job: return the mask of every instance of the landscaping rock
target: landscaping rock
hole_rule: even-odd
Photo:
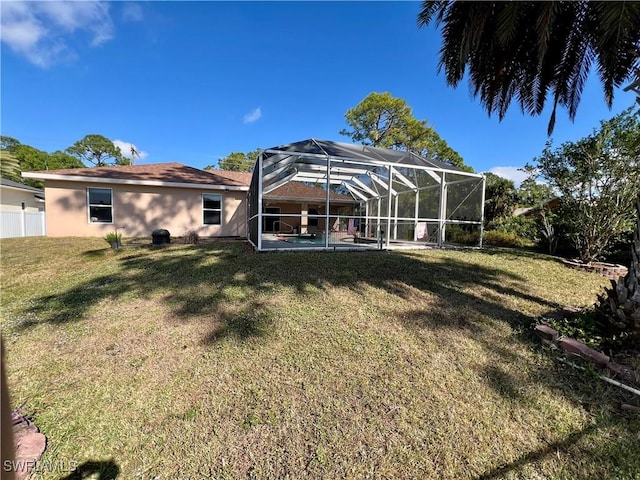
[[[640,412],[640,407],[634,405],[626,404],[623,403],[621,406],[622,409],[627,411]]]
[[[563,259],[562,261],[567,267],[580,270],[599,274],[613,280],[617,280],[624,277],[628,272],[628,268],[623,265],[599,262],[584,263],[578,260],[571,260]]]
[[[46,438],[43,434],[30,432],[19,436],[14,439],[16,450],[15,464],[16,466],[16,479],[21,480],[29,476],[36,465],[36,463],[46,448]]]
[[[555,341],[559,336],[559,332],[552,328],[547,325],[541,324],[535,326],[535,332],[538,336],[544,340],[551,341]]]
[[[14,439],[15,438],[26,435],[30,433],[35,433],[39,432],[39,431],[36,425],[26,419],[22,418],[18,423],[14,423],[13,428]]]
[[[566,306],[560,311],[562,312],[566,315],[571,316],[581,313],[582,309],[581,309],[577,307],[570,306]]]
[[[583,343],[571,338],[561,337],[558,342],[560,346],[565,352],[580,356],[581,357],[590,361],[598,366],[603,367],[607,366],[610,360],[608,356],[601,352],[599,352],[588,347]]]
[[[16,414],[13,421],[13,430],[15,457],[15,476],[17,480],[22,480],[30,476],[37,462],[46,448],[46,436],[40,433],[36,425],[25,416]]]

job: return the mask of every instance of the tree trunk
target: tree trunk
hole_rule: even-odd
[[[605,315],[605,319],[626,336],[631,347],[640,348],[640,192],[636,203],[637,219],[632,245],[632,258],[627,275],[616,282],[612,280],[612,288],[607,290],[606,296],[599,297],[600,303],[597,307],[598,311]]]

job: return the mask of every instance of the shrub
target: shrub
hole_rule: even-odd
[[[190,244],[195,244],[199,243],[200,238],[198,232],[194,229],[187,229],[185,233],[184,238],[185,243]]]
[[[570,315],[561,319],[544,319],[548,324],[555,329],[562,335],[574,338],[584,343],[592,348],[601,349],[608,345],[607,338],[607,333],[602,331],[594,313],[588,311],[574,315]]]
[[[494,230],[492,231],[485,231],[483,234],[483,245],[497,246],[502,247],[521,247],[530,246],[531,242],[526,239],[521,237],[514,233]]]
[[[633,228],[628,231],[618,235],[608,249],[603,258],[604,261],[626,265],[630,265],[632,261],[632,250],[631,246],[633,243]]]
[[[505,247],[523,247],[532,246],[533,242],[514,233],[495,230],[485,230],[483,233],[483,245]],[[479,241],[479,231],[469,232],[457,225],[451,225],[446,227],[446,242],[464,245],[478,245]]]
[[[518,236],[535,242],[539,237],[538,220],[534,217],[529,217],[522,215],[499,219],[493,223],[490,229],[506,233],[512,233]]]
[[[479,232],[468,232],[462,227],[458,225],[448,225],[445,230],[446,239],[445,240],[446,242],[464,245],[478,245],[479,241]]]
[[[554,149],[549,141],[541,156],[535,158],[535,165],[527,165],[527,169],[534,171],[551,185],[560,196],[560,202],[555,211],[567,237],[577,251],[579,259],[585,263],[604,257],[617,238],[628,231],[635,218],[635,204],[640,186],[640,141],[640,115],[631,107],[609,121],[601,121],[601,127],[593,133],[575,142],[566,142]]]
[[[120,246],[122,237],[122,233],[113,232],[109,232],[103,237],[105,241],[111,245],[116,244],[114,245]]]

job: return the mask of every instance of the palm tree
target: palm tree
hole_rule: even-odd
[[[640,2],[581,1],[512,2],[423,1],[417,24],[424,27],[433,21],[442,26],[443,44],[440,54],[439,69],[444,69],[447,83],[455,87],[463,78],[468,68],[470,86],[489,113],[497,113],[502,120],[514,97],[524,112],[534,115],[542,113],[548,93],[552,94],[553,108],[549,124],[549,135],[553,130],[557,105],[567,107],[570,118],[574,119],[589,70],[595,63],[603,88],[607,105],[611,107],[615,87],[620,87],[630,75],[638,59],[640,40]]]
[[[12,179],[16,180],[20,178],[21,171],[20,167],[20,163],[18,159],[7,151],[5,150],[0,150],[0,176],[3,178]]]
[[[514,100],[524,112],[533,115],[541,114],[549,97],[553,106],[548,128],[549,136],[553,130],[558,105],[567,108],[570,118],[574,120],[590,68],[595,66],[604,91],[605,102],[611,108],[615,88],[621,86],[630,79],[635,80],[627,89],[635,90],[640,84],[638,65],[640,56],[640,2],[578,1],[509,2],[423,1],[417,23],[421,28],[433,22],[442,27],[442,46],[440,52],[439,69],[444,70],[447,83],[456,88],[467,72],[470,86],[489,114],[497,113],[501,120]],[[632,262],[628,275],[619,281],[601,302],[600,310],[607,310],[609,316],[640,341],[640,193],[637,202],[638,218],[635,231]]]

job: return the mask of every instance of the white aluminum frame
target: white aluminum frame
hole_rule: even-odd
[[[417,242],[417,226],[419,222],[438,223],[437,246],[443,246],[445,242],[446,224],[461,224],[478,225],[480,229],[480,246],[482,241],[482,224],[484,217],[484,190],[486,183],[484,175],[437,166],[432,162],[407,151],[399,163],[390,161],[386,155],[378,149],[366,146],[352,156],[330,155],[317,140],[310,139],[304,150],[315,149],[317,153],[294,150],[296,144],[284,146],[291,150],[274,148],[261,151],[254,172],[258,177],[258,196],[257,201],[258,237],[253,245],[262,250],[263,201],[264,196],[291,181],[298,181],[343,186],[353,199],[364,206],[364,217],[366,224],[367,234],[375,234],[369,231],[374,220],[376,228],[375,236],[380,237],[381,225],[385,227],[384,244],[388,249],[392,239],[397,241],[399,221],[406,226],[407,222],[413,223],[413,240]],[[471,181],[479,182],[451,212],[452,216],[482,184],[480,220],[455,220],[447,218],[448,190],[456,184]],[[420,191],[439,188],[438,218],[420,218]],[[399,195],[415,191],[415,204],[412,218],[398,216]],[[325,211],[319,218],[324,217],[326,231],[330,226],[331,208],[330,189],[326,188],[324,203]],[[423,171],[436,182],[422,187],[418,182],[417,171]],[[413,180],[399,170],[413,171]],[[329,235],[325,235],[324,249],[329,249]],[[386,213],[381,211],[382,199],[386,199]],[[394,189],[394,182],[407,188],[403,190]],[[377,212],[371,212],[373,207],[372,200],[377,203]],[[457,177],[447,182],[448,174]],[[346,154],[350,149],[342,149]],[[413,163],[403,163],[406,159]],[[292,214],[295,218],[301,215]],[[459,179],[460,175],[467,178]]]

